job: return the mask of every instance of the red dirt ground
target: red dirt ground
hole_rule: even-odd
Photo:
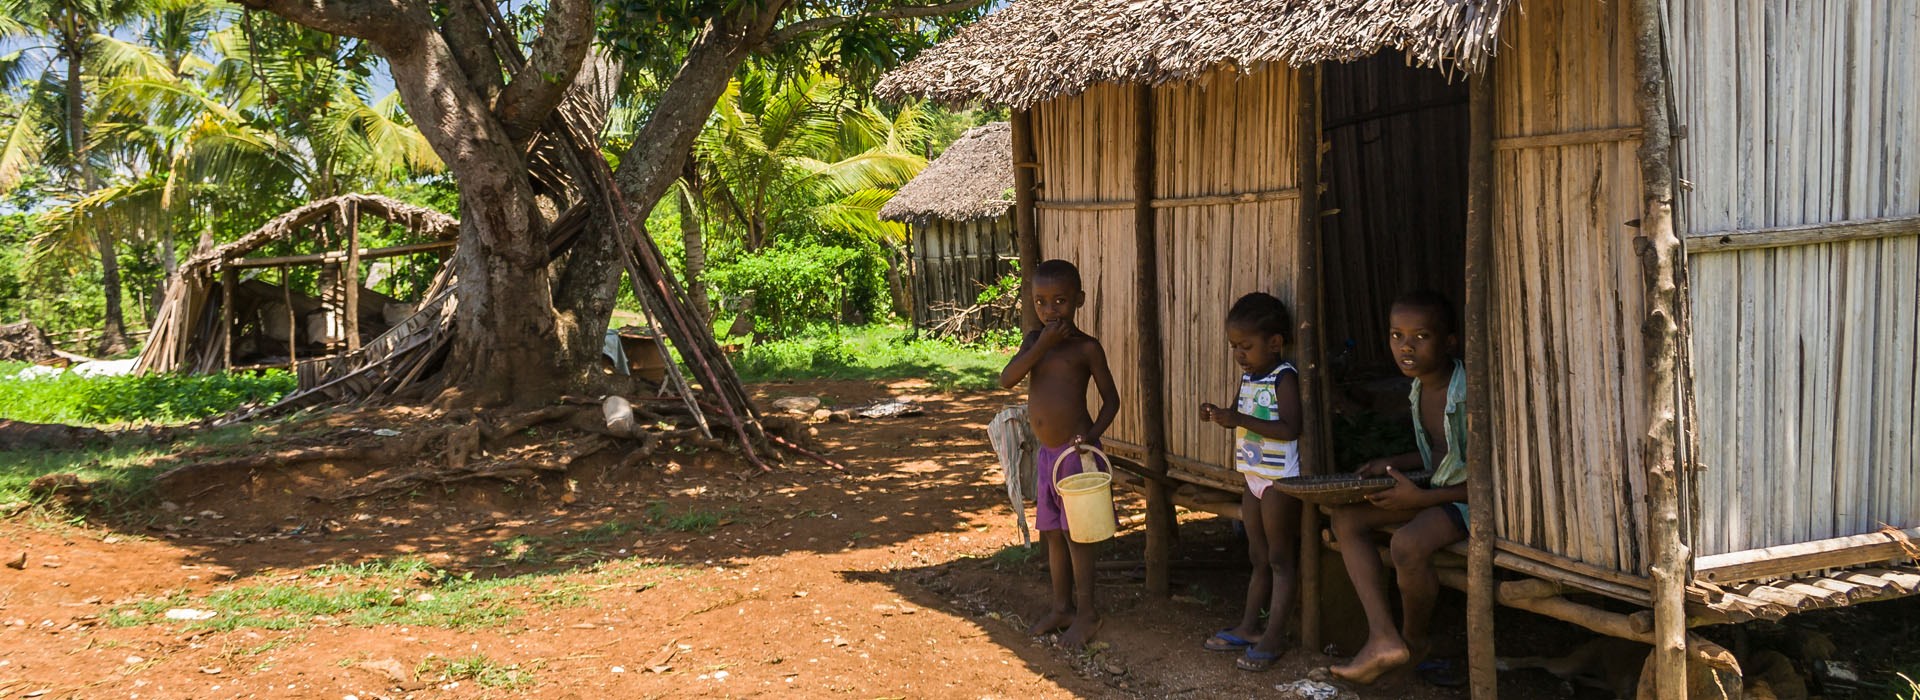
[[[0,556],[29,555],[24,570],[0,569],[0,698],[608,698],[786,696],[993,698],[1004,697],[1209,697],[1261,695],[1331,659],[1296,649],[1267,674],[1236,671],[1231,656],[1200,650],[1200,640],[1235,617],[1246,571],[1220,565],[1179,571],[1174,600],[1149,598],[1128,571],[1102,572],[1104,649],[1091,655],[1066,652],[1020,631],[1047,597],[1043,558],[992,557],[1019,542],[983,429],[995,410],[1020,399],[1012,392],[941,395],[918,383],[810,382],[756,387],[761,399],[806,393],[842,407],[889,395],[925,405],[925,416],[819,425],[818,444],[849,466],[845,473],[805,461],[757,475],[725,455],[665,456],[635,473],[611,473],[606,460],[531,490],[484,482],[358,504],[327,507],[306,499],[383,472],[367,465],[329,464],[290,473],[236,475],[234,482],[208,484],[174,510],[155,509],[139,528],[0,520]],[[584,604],[544,607],[529,601],[524,614],[501,625],[468,629],[357,625],[337,619],[305,620],[292,630],[188,631],[186,623],[157,621],[116,628],[105,619],[143,599],[183,592],[194,598],[236,587],[293,581],[312,566],[416,555],[447,571],[484,577],[546,571],[524,594],[568,585],[588,596]],[[642,527],[540,567],[500,562],[495,544],[517,536],[554,541],[609,521],[645,522],[661,501],[669,513],[714,512],[722,524],[708,535]],[[1225,520],[1184,514],[1181,560],[1245,562]],[[530,683],[509,689],[444,677],[427,660],[475,656],[527,671]],[[1503,679],[1511,697],[1561,697],[1559,682],[1536,672]],[[1409,679],[1362,697],[1464,698],[1464,694]],[[1562,650],[1578,641],[1552,623],[1533,621],[1503,635],[1524,634]],[[1103,560],[1138,559],[1143,536],[1136,526],[1104,549]],[[1459,647],[1456,622],[1444,628],[1441,644]],[[1140,512],[1137,500],[1125,499],[1122,513]]]

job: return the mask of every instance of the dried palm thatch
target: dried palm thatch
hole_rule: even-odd
[[[1245,71],[1265,62],[1281,62],[1298,66],[1327,61],[1352,61],[1392,47],[1419,65],[1449,65],[1478,73],[1494,53],[1500,17],[1512,0],[1271,0],[1187,2],[1168,0],[1022,0],[990,15],[886,76],[875,89],[883,98],[915,95],[949,103],[980,99],[1021,110],[1053,97],[1076,94],[1099,83],[1152,84],[1188,79],[1225,62]]]
[[[917,176],[899,190],[879,212],[881,219],[919,224],[934,220],[968,221],[1005,215],[1012,204],[1013,171],[1009,123],[995,122],[968,130]]]

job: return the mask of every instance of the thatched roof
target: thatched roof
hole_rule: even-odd
[[[928,50],[882,79],[875,91],[885,97],[919,96],[950,103],[979,99],[1020,109],[1102,83],[1159,83],[1190,78],[1224,63],[1246,70],[1269,61],[1301,66],[1324,61],[1351,61],[1388,48],[1399,49],[1418,64],[1454,66],[1477,72],[1494,52],[1498,21],[1511,0],[1220,0],[1185,2],[1171,0],[1018,0]]]
[[[1005,214],[1012,203],[1013,172],[1008,122],[996,122],[971,129],[950,145],[916,177],[900,189],[879,212],[880,218],[919,224],[935,219],[959,221],[996,217]]]

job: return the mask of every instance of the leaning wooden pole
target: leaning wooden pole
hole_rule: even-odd
[[[1303,416],[1301,438],[1303,474],[1331,473],[1332,453],[1327,411],[1330,386],[1325,372],[1323,318],[1324,281],[1321,244],[1320,166],[1321,150],[1320,70],[1316,64],[1297,69],[1295,85],[1296,105],[1296,185],[1299,191],[1298,250],[1296,289],[1296,341]],[[1298,573],[1301,600],[1300,613],[1302,647],[1317,650],[1322,646],[1320,623],[1320,565],[1321,546],[1319,512],[1315,507],[1302,508]]]
[[[1467,481],[1469,497],[1469,531],[1467,637],[1471,695],[1474,700],[1494,700],[1497,696],[1494,624],[1495,591],[1493,578],[1495,497],[1491,412],[1491,279],[1493,272],[1493,147],[1494,115],[1493,68],[1487,65],[1481,74],[1469,77],[1469,125],[1467,186],[1465,337],[1468,380],[1468,414]]]
[[[1041,260],[1035,218],[1037,165],[1032,136],[1032,113],[1028,110],[1013,111],[1010,120],[1010,137],[1014,167],[1014,213],[1021,281],[1020,298],[1021,327],[1025,331],[1037,330],[1040,324],[1031,300],[1031,273]]]
[[[1151,595],[1170,596],[1170,571],[1176,524],[1167,475],[1165,382],[1162,352],[1157,245],[1157,215],[1152,205],[1156,184],[1154,98],[1152,85],[1141,84],[1134,87],[1136,122],[1134,170],[1134,238],[1136,249],[1137,346],[1144,431],[1145,467],[1149,474],[1146,487],[1148,504],[1145,561],[1147,589]]]
[[[1641,260],[1645,289],[1646,317],[1641,326],[1649,404],[1649,424],[1640,442],[1649,490],[1649,544],[1654,618],[1653,651],[1649,661],[1658,698],[1680,700],[1687,698],[1685,588],[1690,575],[1690,554],[1681,533],[1678,464],[1678,266],[1683,263],[1672,217],[1671,125],[1667,113],[1667,88],[1660,4],[1652,0],[1634,0],[1637,90],[1634,97],[1641,118],[1642,140],[1639,152],[1643,200],[1639,237],[1635,241]]]
[[[343,324],[346,351],[350,352],[358,350],[360,346],[359,330],[360,252],[360,218],[357,203],[352,199],[348,199],[342,204],[347,244],[341,277],[344,290],[343,298],[345,309]]]

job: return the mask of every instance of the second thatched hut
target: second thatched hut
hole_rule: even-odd
[[[1017,255],[1012,213],[1013,168],[1008,122],[995,122],[968,130],[891,199],[879,214],[880,218],[909,225],[912,315],[916,328],[970,332],[985,328],[1010,328],[1015,320],[1013,308],[978,307],[982,292],[1013,272]]]

